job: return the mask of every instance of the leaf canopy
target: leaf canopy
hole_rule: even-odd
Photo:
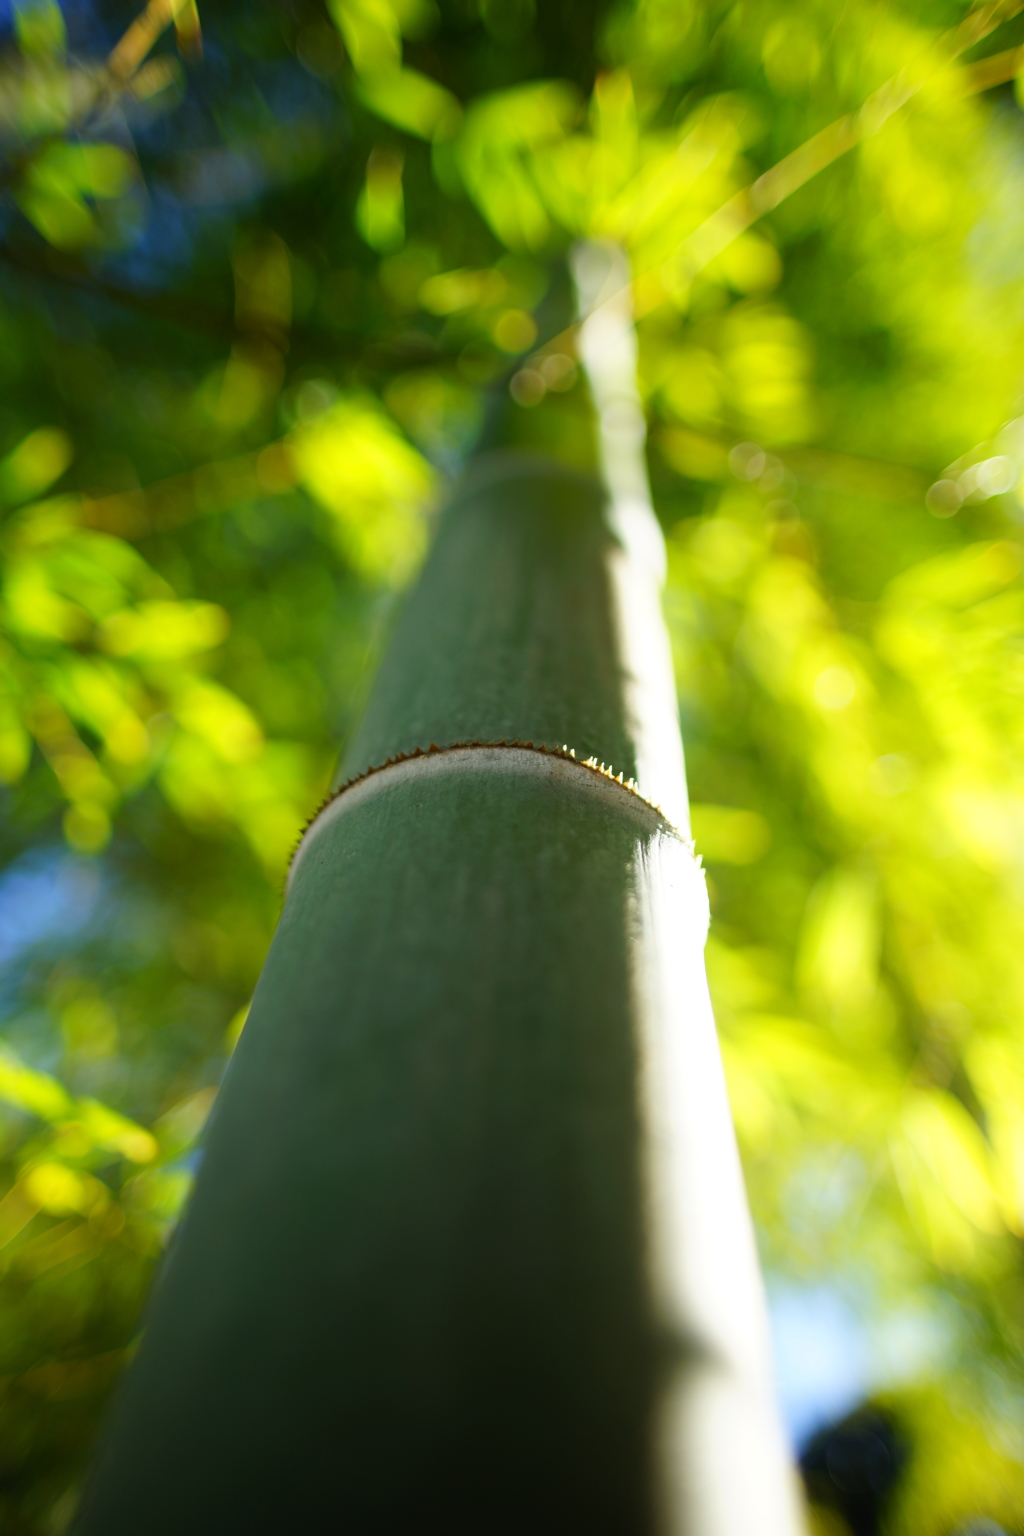
[[[1014,85],[1024,54],[1019,6],[754,0],[332,0],[124,3],[15,0],[0,62],[0,504],[0,778],[3,794],[0,1284],[0,1525],[14,1534],[62,1530],[106,1394],[131,1349],[146,1281],[189,1188],[198,1138],[266,951],[290,851],[358,714],[393,601],[423,555],[433,503],[499,414],[505,437],[592,463],[594,425],[577,362],[566,254],[579,237],[614,240],[630,254],[654,496],[671,554],[668,595],[698,841],[712,889],[711,980],[756,1220],[770,1280],[843,1290],[879,1341],[877,1380],[912,1430],[917,1456],[889,1528],[938,1536],[978,1514],[1014,1528],[1024,1521],[1024,1447],[1016,1436],[1024,1367],[1024,741],[1022,120]]]

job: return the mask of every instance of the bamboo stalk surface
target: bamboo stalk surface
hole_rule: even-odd
[[[700,958],[708,916],[702,875],[685,838],[639,787],[620,604],[614,598],[623,559],[599,485],[544,462],[503,455],[475,471],[442,518],[430,560],[404,608],[334,796],[302,839],[278,931],[211,1123],[194,1196],[153,1293],[142,1346],[119,1397],[76,1529],[83,1536],[298,1532],[390,1536],[420,1532],[735,1536],[796,1530],[795,1505],[768,1395],[758,1277]]]

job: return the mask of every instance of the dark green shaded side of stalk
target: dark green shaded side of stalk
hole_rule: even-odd
[[[605,568],[611,535],[605,520],[604,494],[597,482],[542,458],[508,454],[478,462],[461,491],[442,514],[435,541],[420,579],[399,615],[362,724],[345,755],[337,782],[342,782],[399,753],[469,741],[517,740],[552,747],[570,746],[581,759],[592,755],[628,777],[635,775],[635,756],[623,724],[622,683]]]

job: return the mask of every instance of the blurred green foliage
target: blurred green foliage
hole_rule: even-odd
[[[269,943],[288,855],[359,708],[392,601],[423,553],[432,505],[505,400],[506,434],[587,461],[592,429],[575,355],[565,256],[577,237],[614,239],[631,257],[655,499],[671,549],[669,595],[697,835],[712,884],[711,979],[756,1219],[769,1271],[796,1281],[840,1277],[874,1313],[919,1322],[932,1347],[890,1373],[889,1398],[917,1445],[890,1529],[939,1536],[975,1514],[1024,1530],[1024,793],[1024,484],[1024,121],[1015,97],[1024,21],[1004,5],[740,0],[263,0],[197,12],[193,1],[14,0],[0,64],[0,692],[2,1044],[0,1071],[0,1527],[19,1536],[64,1530],[103,1401],[133,1345],[144,1289],[195,1171],[196,1143]]]

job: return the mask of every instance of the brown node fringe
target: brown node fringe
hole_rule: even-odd
[[[660,806],[649,800],[641,793],[635,780],[614,772],[611,766],[600,762],[596,757],[578,759],[574,750],[565,745],[555,748],[529,741],[503,739],[497,740],[480,740],[460,741],[442,747],[432,742],[426,749],[418,747],[409,752],[401,752],[387,759],[381,764],[369,767],[346,781],[327,796],[304,826],[289,861],[290,867],[305,836],[324,811],[348,790],[371,777],[403,762],[458,751],[468,751],[484,748],[505,748],[526,750],[572,762],[582,768],[619,785],[662,818],[666,825],[694,851],[691,840],[682,836],[665,815]]]

